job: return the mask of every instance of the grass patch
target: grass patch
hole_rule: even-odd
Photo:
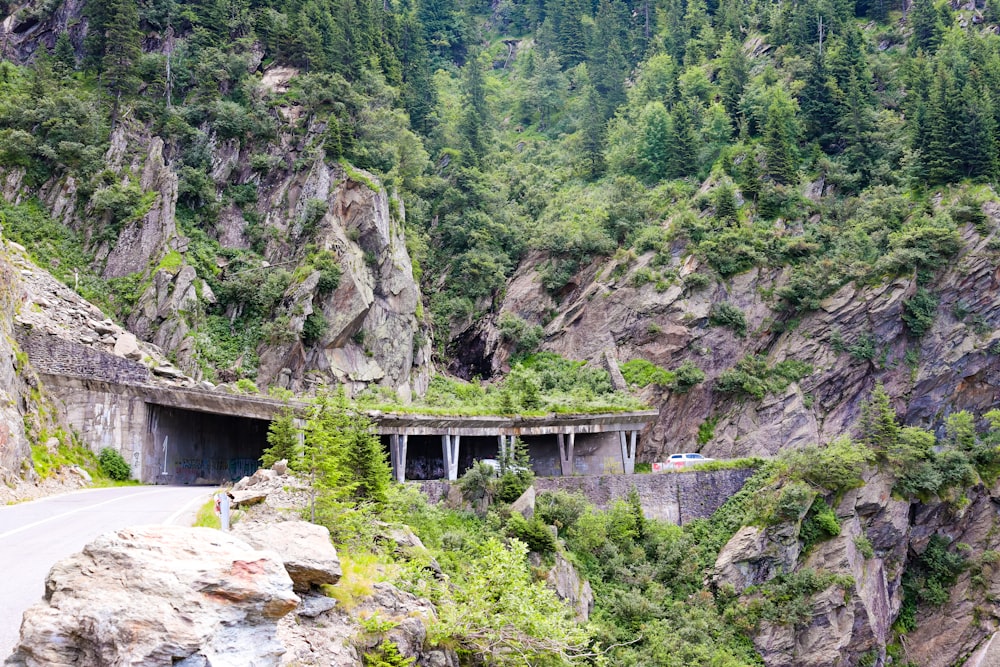
[[[193,527],[203,527],[217,529],[221,529],[221,519],[216,515],[214,510],[215,502],[213,497],[204,503],[197,511],[195,521]]]
[[[385,580],[387,566],[381,562],[379,556],[373,553],[346,553],[342,551],[339,554],[342,572],[342,576],[336,585],[326,585],[322,587],[323,593],[337,601],[340,608],[346,611],[354,609],[362,599],[373,594],[374,584]]]

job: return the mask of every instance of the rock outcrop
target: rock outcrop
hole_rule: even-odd
[[[783,309],[775,295],[790,279],[786,269],[755,268],[725,280],[714,278],[679,240],[669,250],[670,268],[679,277],[668,284],[638,284],[631,278],[657,259],[651,251],[633,259],[616,257],[584,266],[557,296],[543,288],[540,272],[549,258],[540,253],[529,255],[509,282],[497,314],[482,318],[454,337],[449,350],[454,354],[451,370],[466,376],[492,377],[506,368],[509,349],[499,331],[500,320],[507,312],[544,327],[543,349],[601,366],[609,349],[621,363],[640,357],[672,370],[689,361],[704,371],[707,379],[684,394],[652,385],[642,390],[643,398],[660,409],[660,420],[641,435],[641,460],[660,461],[668,453],[693,450],[718,458],[748,455],[774,455],[779,449],[832,440],[849,431],[860,414],[860,404],[880,381],[897,400],[896,408],[907,424],[936,427],[949,413],[965,409],[980,415],[1000,402],[1000,279],[996,259],[996,230],[1000,225],[1000,206],[988,202],[983,208],[990,220],[989,233],[980,233],[971,224],[960,228],[964,248],[927,286],[938,298],[933,327],[918,340],[909,333],[902,318],[904,303],[918,290],[914,277],[901,278],[872,285],[847,284],[821,302],[819,309],[795,314]],[[771,364],[790,358],[810,365],[813,372],[783,392],[757,401],[713,390],[717,377],[749,354],[764,355]],[[741,338],[729,329],[709,324],[711,306],[725,301],[745,313],[749,334]],[[871,354],[852,354],[846,349],[862,340],[873,342]],[[703,273],[707,286],[685,287],[685,277]],[[699,427],[712,424],[712,437],[703,446],[698,439]]]
[[[326,379],[359,391],[373,384],[388,387],[405,401],[425,391],[431,374],[431,345],[404,233],[405,208],[373,175],[327,160],[322,151],[311,147],[305,169],[275,168],[262,172],[250,168],[251,157],[266,157],[276,165],[284,165],[295,143],[320,142],[326,126],[319,124],[297,139],[287,125],[283,139],[265,148],[247,141],[221,140],[205,125],[213,168],[210,174],[220,209],[211,235],[223,250],[243,251],[258,264],[247,269],[263,274],[288,270],[290,282],[274,306],[260,316],[276,324],[260,340],[251,363],[241,359],[239,368],[217,368],[224,375],[247,372],[263,387],[272,385],[304,392],[310,381]],[[176,361],[184,373],[199,381],[204,372],[205,313],[214,308],[232,321],[241,314],[241,303],[221,303],[207,281],[217,273],[225,280],[229,258],[204,256],[214,251],[185,234],[177,220],[179,160],[176,147],[136,123],[122,122],[116,127],[103,158],[105,187],[140,192],[142,202],[126,220],[110,219],[111,213],[95,207],[94,196],[82,195],[73,177],[57,173],[37,188],[26,185],[22,168],[0,168],[0,195],[13,204],[37,197],[54,218],[76,231],[94,257],[93,271],[106,279],[128,280],[139,298],[122,317],[127,330]],[[237,205],[226,202],[225,193],[235,186],[256,192],[254,201]],[[0,35],[7,35],[11,26],[0,25]],[[79,11],[72,2],[59,7]],[[61,29],[46,24],[44,31]]]
[[[302,521],[290,521],[281,523],[261,522],[239,522],[231,533],[235,536],[242,539],[255,548],[274,551],[278,553],[286,570],[291,578],[296,592],[306,592],[315,587],[338,582],[342,574],[340,563],[336,550],[330,540],[329,530],[322,526]]]
[[[295,608],[299,600],[292,591],[292,581],[272,552],[257,551],[232,536],[211,529],[151,526],[106,533],[87,545],[82,552],[57,563],[48,575],[44,601],[25,612],[20,641],[13,655],[5,663],[12,667],[59,667],[65,665],[110,665],[248,667],[277,666],[285,650],[277,637],[277,621]]]
[[[594,606],[594,594],[589,582],[581,578],[576,568],[565,556],[561,551],[556,551],[555,562],[546,575],[546,584],[555,591],[559,598],[567,602],[575,612],[577,620],[582,623],[587,622]]]
[[[733,536],[718,555],[712,584],[751,598],[776,577],[808,570],[828,578],[829,586],[807,597],[808,613],[796,623],[783,623],[762,619],[753,634],[754,642],[767,667],[885,665],[888,644],[895,640],[893,627],[903,604],[902,574],[914,567],[935,534],[950,542],[949,550],[964,554],[966,564],[941,606],[918,605],[914,629],[907,633],[901,644],[910,661],[935,667],[958,664],[978,651],[985,653],[1000,623],[1000,577],[996,506],[1000,489],[980,485],[967,492],[969,505],[941,501],[927,504],[892,498],[892,478],[872,471],[862,487],[846,492],[835,510],[841,526],[840,534],[817,544],[803,556],[794,521],[764,528],[744,527]]]
[[[34,497],[67,488],[77,488],[86,482],[82,476],[66,471],[44,481],[40,480],[33,467],[30,446],[37,445],[53,451],[61,445],[68,444],[68,428],[61,422],[49,396],[39,380],[27,355],[18,345],[16,328],[18,321],[41,308],[25,289],[26,282],[35,279],[37,269],[24,258],[22,247],[0,240],[0,504]]]

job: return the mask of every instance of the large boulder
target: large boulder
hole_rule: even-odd
[[[559,598],[567,602],[575,610],[577,621],[586,622],[593,609],[595,600],[593,592],[589,582],[581,578],[575,567],[561,552],[557,552],[555,563],[546,576],[546,584],[555,591]]]
[[[83,551],[56,563],[47,577],[44,601],[25,611],[19,645],[5,664],[9,667],[54,667],[86,665],[165,667],[173,665],[224,667],[269,667],[278,665],[285,650],[277,638],[277,622],[300,602],[293,592],[291,580],[275,554],[253,549],[235,537],[212,529],[165,526],[146,526],[105,533],[86,546]]]
[[[342,572],[336,549],[331,543],[328,528],[303,521],[287,521],[276,523],[250,522],[237,524],[232,533],[256,548],[273,550],[280,556],[297,592],[304,592],[315,586],[326,584],[336,584],[340,579]]]

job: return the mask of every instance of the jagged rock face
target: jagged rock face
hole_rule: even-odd
[[[306,347],[300,342],[272,344],[261,350],[260,378],[267,383],[279,378],[284,368],[289,379],[283,383],[298,388],[305,374],[312,370],[324,371],[340,382],[360,388],[372,382],[393,388],[404,398],[424,391],[429,380],[429,343],[415,344],[421,323],[415,318],[420,298],[402,230],[402,209],[370,175],[365,176],[376,189],[352,179],[338,166],[330,167],[319,159],[300,181],[262,184],[258,210],[269,222],[295,240],[291,243],[270,242],[266,253],[276,263],[294,259],[302,246],[311,242],[317,249],[336,252],[343,272],[338,287],[329,295],[317,292],[319,276],[316,271],[286,292],[283,308],[291,320],[290,330],[300,334],[307,318],[318,310],[329,324],[329,329],[313,346]],[[302,228],[312,202],[322,202],[325,208],[313,231]],[[392,204],[399,208],[395,214],[389,209]]]
[[[11,486],[21,476],[23,461],[30,460],[30,445],[24,429],[25,398],[29,389],[25,382],[29,380],[20,369],[13,329],[17,289],[17,275],[14,268],[0,254],[0,483]]]
[[[919,605],[915,626],[902,643],[910,660],[935,667],[959,664],[978,649],[984,649],[1000,623],[1000,569],[993,554],[1000,550],[997,509],[999,491],[980,485],[968,492],[969,505],[940,502],[925,504],[892,498],[892,479],[882,473],[869,472],[864,486],[847,492],[835,509],[842,528],[838,536],[816,544],[807,556],[799,556],[800,544],[785,541],[784,548],[776,548],[776,542],[764,538],[773,531],[795,535],[796,528],[788,523],[763,529],[752,527],[741,528],[720,552],[714,571],[714,585],[732,585],[738,594],[749,586],[763,584],[779,574],[807,569],[841,576],[839,582],[809,598],[809,620],[794,626],[762,621],[753,635],[754,644],[768,667],[831,666],[855,666],[865,658],[886,665],[886,644],[894,640],[892,626],[902,606],[902,576],[936,533],[947,537],[955,548],[966,554],[967,567],[949,591],[948,600],[939,607]]]
[[[274,317],[287,316],[289,325],[280,341],[265,341],[259,348],[258,384],[304,390],[306,374],[317,373],[357,391],[373,383],[390,387],[406,400],[425,391],[431,373],[430,346],[425,323],[418,318],[420,298],[403,232],[404,209],[370,174],[328,165],[320,153],[307,170],[275,169],[263,175],[249,168],[250,156],[260,148],[234,140],[218,141],[213,135],[208,143],[212,158],[211,174],[219,193],[233,183],[256,185],[259,196],[252,210],[272,233],[262,252],[269,265],[293,269],[315,251],[331,251],[343,272],[338,288],[327,294],[320,290],[318,271],[307,272],[288,288]],[[178,179],[170,158],[172,147],[143,129],[121,123],[112,135],[103,161],[125,186],[138,173],[138,187],[153,199],[143,215],[123,227],[114,241],[98,241],[97,231],[106,224],[87,202],[79,201],[74,178],[55,176],[35,191],[24,186],[22,169],[0,170],[0,190],[8,201],[17,203],[36,195],[54,216],[89,239],[102,277],[115,278],[140,274],[145,289],[125,323],[136,335],[171,354],[188,374],[199,380],[203,372],[196,360],[198,314],[217,297],[185,256],[191,241],[179,230],[176,218]],[[239,208],[230,204],[221,211],[213,234],[223,248],[249,249],[249,224]],[[302,335],[308,317],[321,312],[329,326],[318,340],[303,343]],[[283,164],[293,147],[283,144],[269,148],[276,164]]]
[[[646,400],[660,408],[660,419],[642,437],[641,459],[653,462],[672,452],[694,450],[719,458],[753,454],[772,455],[783,448],[831,440],[850,430],[873,386],[880,381],[897,400],[896,408],[908,424],[936,427],[949,413],[964,409],[981,415],[1000,402],[1000,355],[990,349],[1000,338],[1000,276],[993,236],[983,237],[969,225],[961,229],[965,249],[927,286],[939,299],[933,328],[918,340],[908,333],[902,319],[903,303],[918,289],[913,278],[901,278],[872,286],[846,285],[825,300],[819,310],[803,313],[796,326],[788,326],[790,314],[778,310],[774,292],[787,281],[787,271],[757,268],[693,292],[678,282],[659,292],[653,284],[634,287],[630,275],[653,261],[652,253],[641,256],[622,273],[614,270],[620,260],[612,259],[583,268],[559,296],[544,290],[537,270],[547,258],[540,254],[530,256],[510,281],[499,313],[458,334],[450,347],[458,357],[451,367],[456,372],[486,376],[503,371],[509,357],[496,323],[507,311],[546,327],[543,349],[599,365],[606,351],[617,356],[619,363],[639,357],[671,369],[688,360],[706,372],[706,381],[682,395],[651,386],[642,391]],[[712,389],[714,380],[747,354],[764,354],[771,363],[793,358],[811,365],[814,372],[782,393],[759,401],[732,397]],[[729,329],[709,325],[708,318],[712,304],[727,301],[745,312],[749,335],[740,339]],[[833,347],[838,334],[847,345],[868,334],[877,344],[875,359],[861,359]],[[673,267],[681,278],[699,269],[682,242],[673,247]],[[697,444],[698,427],[710,419],[717,420],[713,439],[702,447]],[[985,204],[995,230],[1000,219],[1000,206]],[[959,303],[978,320],[959,320],[954,314]]]
[[[5,664],[15,667],[55,667],[80,664],[169,666],[178,664],[265,667],[278,665],[284,648],[277,639],[277,621],[295,608],[299,601],[292,591],[292,583],[280,561],[270,552],[255,551],[236,538],[212,529],[151,526],[106,533],[84,547],[84,551],[57,563],[48,575],[44,601],[25,612],[19,646]]]
[[[561,552],[556,552],[555,563],[546,575],[546,584],[555,591],[559,598],[565,601],[575,611],[577,620],[582,623],[587,622],[594,606],[594,595],[589,582],[582,579],[574,566]]]

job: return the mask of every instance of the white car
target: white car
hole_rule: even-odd
[[[667,462],[663,463],[657,463],[653,465],[654,472],[661,470],[676,469],[681,469],[688,466],[709,462],[715,460],[705,457],[698,453],[683,453],[670,456]]]

